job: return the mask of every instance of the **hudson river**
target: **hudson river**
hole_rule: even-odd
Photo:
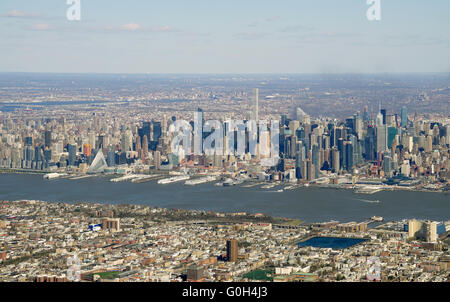
[[[280,192],[276,192],[280,187],[265,190],[258,186],[250,188],[232,187],[218,187],[211,183],[194,186],[186,186],[182,183],[159,185],[154,181],[142,183],[120,182],[116,183],[110,182],[108,177],[95,177],[76,180],[66,179],[44,180],[42,175],[8,174],[0,174],[0,200],[39,200],[53,202],[65,202],[69,203],[80,202],[141,204],[156,207],[204,210],[229,213],[234,212],[262,213],[279,217],[297,218],[307,222],[318,222],[336,220],[343,222],[354,221],[362,221],[373,216],[382,216],[388,221],[409,218],[428,219],[440,221],[450,220],[450,194],[401,191],[384,191],[372,195],[356,194],[351,190],[342,190],[312,187]],[[378,200],[378,203],[371,202]]]

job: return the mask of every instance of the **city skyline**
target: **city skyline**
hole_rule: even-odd
[[[450,2],[446,0],[379,0],[191,1],[27,0],[0,1],[0,234],[0,283],[31,282],[118,282],[116,290],[125,282],[164,282],[164,298],[226,298],[265,299],[303,292],[303,282],[393,282],[416,287],[416,282],[435,282],[444,287],[450,280],[450,51]],[[146,293],[159,294],[159,285],[146,285]],[[274,283],[291,283],[278,289]]]

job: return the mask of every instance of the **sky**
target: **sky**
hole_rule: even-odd
[[[163,1],[145,0],[81,0],[80,21],[68,21],[66,14],[70,6],[66,0],[0,0],[0,72],[112,73],[240,73],[244,74],[261,73],[387,73],[424,72],[450,72],[450,0],[380,0],[381,21],[368,21],[366,14],[370,6],[363,0],[280,0],[276,1],[258,0],[167,0]]]

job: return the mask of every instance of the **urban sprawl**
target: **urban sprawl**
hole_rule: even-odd
[[[152,98],[123,96],[116,102],[96,103],[89,98],[72,104],[59,95],[62,104],[57,104],[54,95],[31,96],[8,103],[29,102],[27,106],[0,113],[0,172],[5,173],[39,173],[50,182],[57,178],[110,177],[111,182],[130,181],[136,183],[157,182],[164,191],[170,183],[182,182],[186,185],[209,183],[219,186],[281,187],[280,192],[311,186],[353,190],[362,194],[372,194],[385,190],[418,190],[448,194],[450,170],[450,122],[448,116],[448,99],[443,101],[441,90],[420,94],[416,107],[434,98],[443,104],[444,112],[429,114],[411,111],[407,104],[388,110],[379,102],[377,106],[360,106],[351,117],[340,119],[308,114],[303,106],[284,108],[287,96],[274,93],[261,96],[258,88],[248,94],[234,91],[226,97],[188,87],[184,95],[164,95],[160,92],[152,92]],[[383,217],[374,217],[362,222],[327,222],[307,224],[297,220],[267,216],[261,213],[221,213],[157,208],[141,205],[102,205],[94,203],[50,203],[32,200],[0,201],[0,280],[48,282],[71,281],[439,281],[449,280],[449,223],[424,220],[383,221]],[[233,151],[228,153],[190,154],[183,151],[187,146],[173,150],[173,141],[179,133],[173,130],[175,121],[186,120],[195,132],[194,115],[201,113],[206,120],[219,120],[222,141],[211,144]],[[230,126],[230,120],[267,121],[267,131],[250,133],[252,129]],[[273,130],[279,134],[277,162],[272,165],[265,164],[271,155],[260,151],[270,149]],[[201,130],[202,138],[185,140],[182,144],[206,144],[218,129]],[[354,243],[344,246],[332,245],[338,239]],[[271,129],[271,120],[279,120],[279,129]],[[48,108],[39,105],[43,99],[51,99]],[[347,101],[355,108],[356,100],[351,97]],[[190,101],[159,101],[182,98]],[[308,98],[309,88],[300,90]],[[250,150],[252,141],[256,150]],[[314,243],[325,242],[322,247]]]

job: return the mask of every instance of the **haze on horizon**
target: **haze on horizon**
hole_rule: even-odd
[[[264,73],[284,74],[289,73],[398,73],[421,72],[450,72],[450,19],[448,15],[450,4],[449,0],[436,0],[432,1],[416,0],[381,1],[381,21],[368,21],[366,17],[368,6],[365,0],[318,0],[314,1],[298,0],[287,0],[280,2],[262,0],[196,1],[131,1],[81,0],[81,21],[68,21],[66,17],[68,6],[65,0],[28,1],[24,0],[2,0],[0,6],[0,72],[109,73],[184,73],[188,74],[207,73],[229,73],[233,74]]]

